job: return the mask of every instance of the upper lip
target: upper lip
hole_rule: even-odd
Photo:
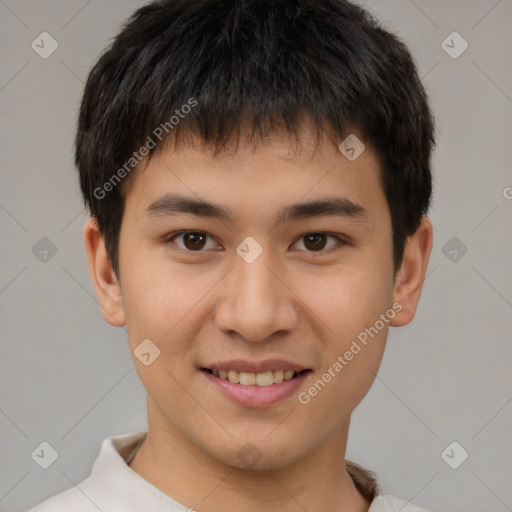
[[[233,359],[233,360],[217,362],[207,366],[203,366],[202,368],[214,370],[235,370],[239,372],[256,373],[260,373],[278,370],[292,370],[296,372],[299,372],[308,368],[296,363],[282,359],[269,359],[257,362],[239,359]]]

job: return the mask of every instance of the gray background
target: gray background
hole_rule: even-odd
[[[434,157],[435,201],[431,216],[435,229],[434,249],[417,317],[411,325],[391,331],[383,364],[372,390],[354,413],[347,457],[377,472],[387,493],[410,500],[432,511],[512,511],[512,379],[510,369],[512,350],[512,236],[512,169],[512,63],[512,0],[369,0],[361,2],[407,42],[416,58],[438,122],[438,146]],[[1,335],[0,380],[0,511],[21,511],[87,477],[104,437],[146,428],[144,391],[133,368],[124,332],[103,322],[87,270],[82,234],[85,214],[71,157],[77,105],[89,67],[129,13],[143,2],[124,0],[43,0],[0,0],[1,55],[0,78],[1,143],[0,225],[2,234],[0,283]],[[42,441],[48,441],[60,455],[48,470],[41,469],[30,456]],[[455,440],[470,454],[458,470],[447,466],[440,453]],[[44,60],[31,47],[31,42],[45,30],[59,42],[57,51]],[[462,35],[470,47],[456,59],[449,56],[440,44],[455,30]],[[43,236],[50,239],[58,251],[42,262],[31,250]],[[462,449],[449,452],[455,462]],[[446,42],[458,51],[460,42]]]

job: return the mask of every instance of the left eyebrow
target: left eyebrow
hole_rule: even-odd
[[[367,220],[368,216],[366,209],[361,205],[347,198],[336,198],[331,198],[312,200],[283,207],[278,213],[276,222],[281,223],[292,220],[311,218],[325,216],[337,216],[355,220]],[[214,218],[233,222],[234,216],[229,208],[197,199],[174,195],[165,195],[149,205],[145,210],[147,217],[170,216],[185,214],[191,214],[199,217]]]

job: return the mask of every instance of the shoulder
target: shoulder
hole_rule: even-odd
[[[372,501],[368,512],[428,512],[426,510],[405,501],[383,493],[381,484],[375,473],[352,461],[346,460],[345,462],[346,470],[352,478],[356,486],[363,496]]]
[[[134,499],[144,499],[144,481],[129,468],[127,464],[137,449],[144,440],[146,435],[145,430],[109,438],[103,440],[99,454],[95,461],[89,476],[72,487],[51,497],[26,512],[96,512],[103,510],[112,512],[119,510],[125,511],[138,509],[132,508]]]
[[[26,512],[67,512],[71,511],[76,512],[98,512],[98,508],[90,498],[76,486],[58,494],[53,496]],[[82,489],[86,482],[79,484]]]
[[[415,505],[389,495],[380,495],[375,498],[370,507],[369,512],[429,512]]]

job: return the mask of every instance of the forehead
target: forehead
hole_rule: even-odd
[[[368,143],[357,158],[351,159],[352,153],[335,139],[326,137],[319,141],[306,129],[302,129],[299,141],[285,132],[276,132],[255,144],[253,141],[227,145],[223,151],[217,154],[198,140],[173,148],[163,148],[133,174],[126,198],[126,207],[154,215],[176,207],[181,198],[202,208],[204,214],[231,220],[242,212],[253,215],[263,208],[266,213],[275,206],[275,214],[282,220],[292,212],[292,208],[283,209],[283,205],[303,204],[318,199],[332,199],[330,207],[361,214],[360,218],[387,208],[381,181],[380,163],[378,156]],[[218,210],[210,215],[206,210],[213,208]],[[195,206],[189,204],[191,212]],[[361,151],[362,146],[354,149]]]

